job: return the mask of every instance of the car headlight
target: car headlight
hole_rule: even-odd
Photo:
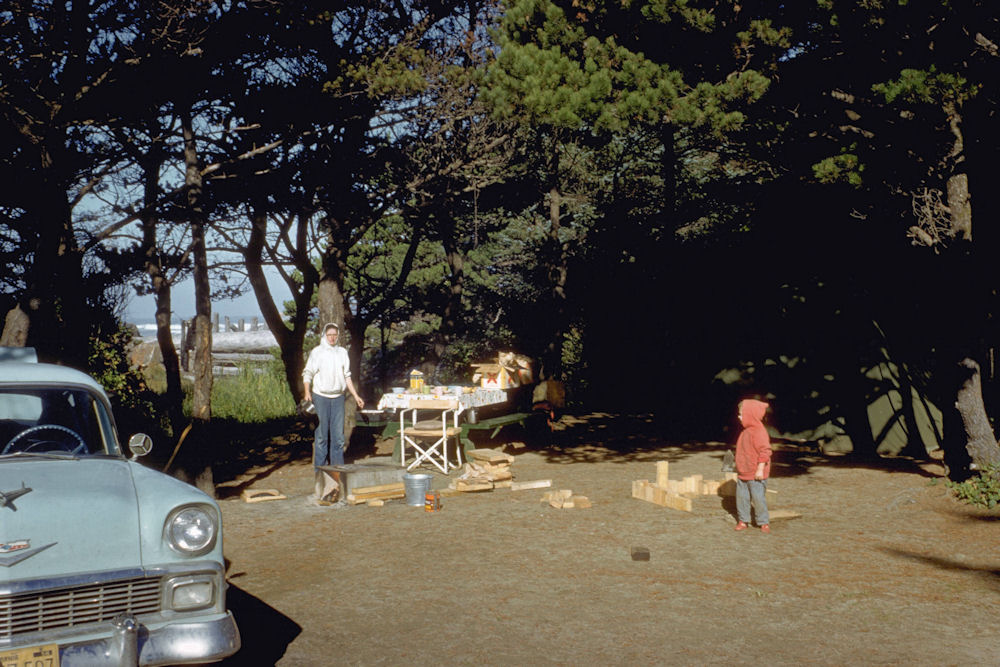
[[[218,531],[218,524],[214,511],[205,506],[187,506],[177,509],[168,516],[164,530],[165,538],[172,549],[184,555],[194,556],[203,554],[213,548]]]
[[[212,575],[196,575],[172,578],[167,585],[167,599],[169,608],[178,611],[189,611],[210,606],[215,603],[215,587]]]

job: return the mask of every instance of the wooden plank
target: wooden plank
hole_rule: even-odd
[[[656,489],[654,485],[650,484],[643,485],[643,500],[646,500],[648,502],[654,502],[656,497]]]
[[[474,449],[465,453],[468,459],[490,463],[513,463],[514,457],[508,454],[492,449]]]
[[[457,399],[411,399],[409,402],[409,408],[413,409],[444,410],[453,410],[457,408],[458,404]]]
[[[504,470],[496,471],[489,472],[487,476],[495,482],[509,480],[511,480],[513,476],[510,470],[502,471]]]
[[[585,496],[575,495],[570,498],[576,508],[588,508],[592,507],[592,502]]]
[[[668,486],[669,478],[669,461],[658,461],[656,464],[656,485],[665,488]]]
[[[683,496],[667,495],[663,506],[672,509],[681,511],[692,512],[692,500]]]
[[[448,427],[445,431],[440,428],[436,429],[427,429],[407,428],[404,426],[406,436],[421,437],[441,437],[443,433],[447,435],[447,437],[453,437],[457,435],[461,432],[461,428],[452,427]]]
[[[471,492],[493,490],[493,483],[488,481],[484,482],[474,482],[463,480],[455,480],[452,484],[456,490],[464,492]]]
[[[282,494],[276,489],[244,489],[241,495],[244,502],[251,503],[273,500],[281,500],[288,498]]]
[[[650,485],[646,488],[652,489],[652,495],[651,502],[661,506],[665,505],[666,499],[668,494],[667,490],[657,485]]]
[[[527,418],[532,416],[533,413],[511,413],[484,419],[480,419],[475,423],[468,423],[470,429],[480,430],[491,429],[515,423],[523,423]]]
[[[379,485],[359,487],[354,487],[351,491],[352,494],[357,496],[369,493],[376,493],[384,491],[392,491],[405,490],[405,486],[404,482],[399,482],[397,483],[392,483]]]
[[[801,518],[803,514],[794,511],[777,509],[778,510],[769,510],[769,521],[782,520],[788,520]]]
[[[704,477],[700,474],[685,476],[682,481],[680,493],[692,493],[697,494],[701,492],[701,483]]]
[[[542,479],[540,480],[535,480],[519,482],[512,482],[509,488],[513,491],[551,487],[552,483],[552,479]]]
[[[400,492],[382,492],[378,494],[369,494],[362,497],[355,496],[353,493],[347,495],[346,502],[351,505],[356,505],[366,503],[372,500],[388,500],[404,498],[405,496],[405,491]]]
[[[400,497],[405,494],[405,489],[391,489],[387,490],[363,493],[359,493],[351,491],[349,495],[359,499]]]
[[[635,480],[632,484],[632,493],[633,497],[661,506],[682,511],[692,511],[692,499],[674,494],[663,488],[657,485],[651,484],[646,480]]]

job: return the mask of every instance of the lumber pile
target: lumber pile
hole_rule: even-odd
[[[724,471],[722,479],[706,479],[700,474],[691,475],[679,480],[669,478],[669,461],[658,461],[656,465],[656,478],[654,483],[647,480],[635,480],[632,484],[632,497],[673,509],[688,512],[692,511],[692,497],[702,495],[735,496],[737,473]],[[774,489],[767,489],[767,501],[770,508],[777,493]]]
[[[356,487],[346,496],[346,502],[350,505],[368,504],[370,506],[382,506],[386,500],[405,498],[405,487],[404,482],[394,483],[363,487]]]
[[[467,452],[468,460],[461,475],[449,484],[449,489],[461,492],[473,492],[491,490],[495,488],[512,486],[513,474],[511,470],[511,465],[514,461],[514,456],[492,449],[477,449]]]

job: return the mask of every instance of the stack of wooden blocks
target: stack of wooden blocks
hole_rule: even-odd
[[[593,505],[586,496],[576,495],[569,489],[563,489],[561,490],[555,490],[543,493],[542,502],[558,509],[589,508]]]
[[[467,452],[468,461],[465,465],[463,473],[456,479],[450,483],[449,488],[455,491],[462,492],[482,491],[511,486],[513,477],[511,466],[514,460],[513,456],[491,449],[476,449]]]
[[[700,474],[691,475],[679,480],[669,479],[669,461],[658,461],[656,465],[656,479],[654,484],[646,480],[636,480],[632,482],[632,496],[658,505],[682,511],[692,512],[692,496],[704,495],[735,496],[737,474],[733,472],[725,472],[722,479],[716,480],[711,479],[707,480]],[[768,503],[771,504],[775,491],[767,489]]]

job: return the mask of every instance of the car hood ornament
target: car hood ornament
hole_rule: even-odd
[[[23,481],[20,489],[16,489],[11,491],[0,491],[0,507],[9,507],[12,511],[17,511],[16,507],[13,503],[14,500],[32,491],[33,489],[25,486]]]

